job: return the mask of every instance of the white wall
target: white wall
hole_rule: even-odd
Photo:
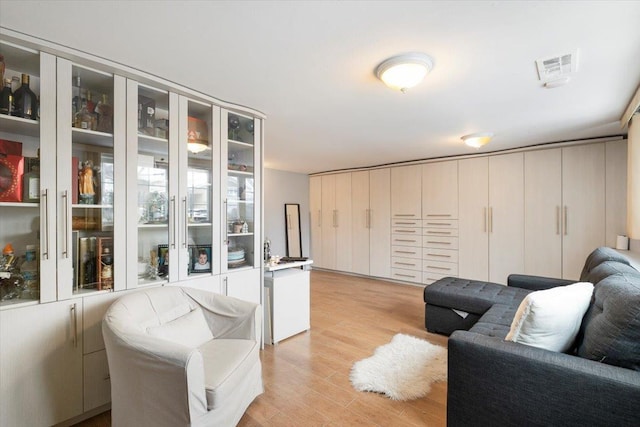
[[[287,202],[300,204],[300,215],[302,239],[302,255],[308,257],[310,253],[309,244],[310,230],[309,219],[309,175],[264,168],[264,236],[271,241],[271,251],[272,255],[286,256],[285,223],[284,206]]]

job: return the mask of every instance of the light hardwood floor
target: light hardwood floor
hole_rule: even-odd
[[[422,298],[423,287],[404,285],[334,273],[314,270],[311,275],[311,330],[285,340],[274,346],[266,346],[261,354],[265,392],[252,403],[238,425],[244,427],[265,426],[444,426],[446,422],[446,382],[434,384],[430,393],[423,398],[406,402],[393,401],[379,394],[354,391],[349,381],[349,372],[354,362],[370,356],[376,347],[388,343],[396,333],[409,334],[446,347],[448,338],[426,332],[424,325],[424,304]],[[102,427],[110,425],[110,414],[105,413],[79,424],[83,426]]]

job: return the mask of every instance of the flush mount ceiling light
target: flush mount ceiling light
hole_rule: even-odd
[[[494,134],[490,132],[482,132],[478,133],[475,133],[463,136],[461,138],[464,142],[467,145],[474,148],[479,148],[485,145],[490,141]]]
[[[375,72],[376,76],[388,86],[393,89],[399,90],[404,93],[408,89],[413,87],[420,83],[433,67],[433,58],[423,53],[413,52],[392,57],[386,60],[377,66]]]

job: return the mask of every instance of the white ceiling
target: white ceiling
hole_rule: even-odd
[[[0,0],[0,25],[141,69],[216,97],[258,109],[267,115],[265,163],[270,168],[307,173],[475,152],[461,144],[461,135],[481,131],[495,132],[494,140],[480,151],[491,151],[542,143],[622,134],[619,119],[640,82],[640,1],[449,1],[445,2],[417,1],[203,1],[199,2],[155,1],[50,2]],[[388,57],[407,51],[422,51],[435,58],[435,67],[423,83],[405,95],[386,88],[372,73],[377,64]],[[579,49],[579,69],[567,86],[545,90],[537,78],[535,59],[573,52]]]

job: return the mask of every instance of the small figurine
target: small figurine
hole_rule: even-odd
[[[98,182],[95,175],[99,172],[99,168],[95,167],[91,160],[85,160],[81,165],[81,169],[79,173],[79,184],[80,204],[95,204],[95,199],[96,189]]]

